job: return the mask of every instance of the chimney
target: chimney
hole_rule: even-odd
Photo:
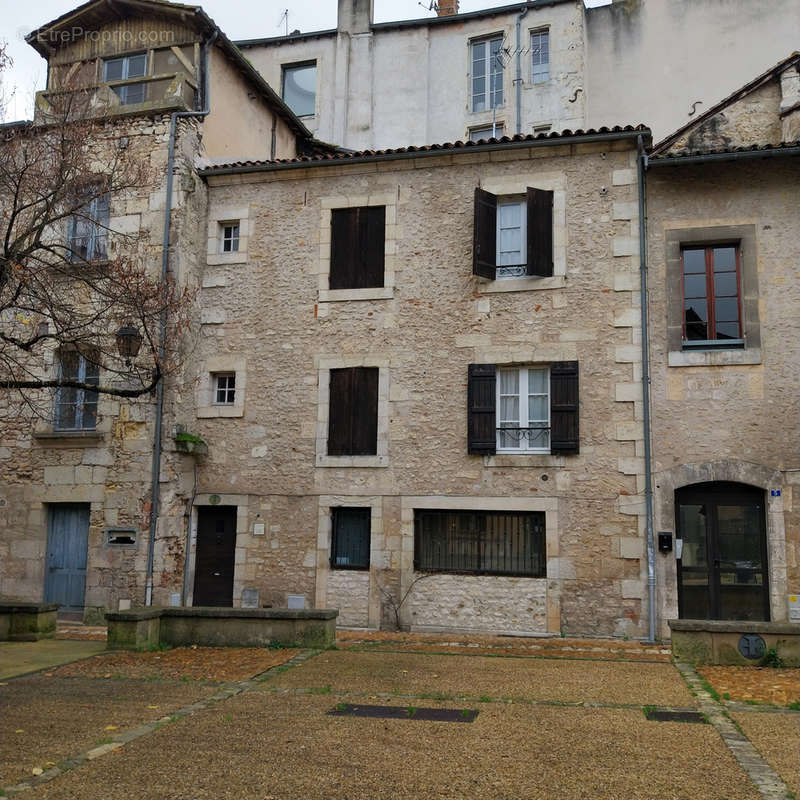
[[[337,28],[340,33],[356,34],[369,33],[373,18],[373,0],[338,0],[338,7]]]
[[[459,10],[459,0],[439,0],[437,8],[437,13],[439,17],[448,16],[458,14]]]

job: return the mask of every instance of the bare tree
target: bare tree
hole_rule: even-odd
[[[388,588],[384,585],[379,577],[376,577],[376,583],[384,601],[384,605],[392,612],[393,622],[395,630],[399,631],[403,630],[403,626],[401,622],[401,612],[403,606],[411,594],[417,583],[427,578],[431,577],[433,573],[423,572],[415,576],[404,592],[397,591]]]
[[[25,408],[39,414],[49,414],[53,390],[67,397],[66,407],[92,397],[95,407],[98,394],[134,398],[151,392],[176,360],[159,357],[159,337],[163,318],[173,331],[185,326],[190,293],[177,288],[171,279],[161,280],[160,253],[140,231],[113,230],[112,218],[124,214],[126,205],[148,195],[154,189],[147,136],[124,137],[125,124],[102,116],[92,105],[92,95],[84,90],[65,90],[50,98],[49,117],[32,124],[0,127],[0,399],[7,408]],[[122,332],[142,346],[136,358],[121,356],[116,334]]]

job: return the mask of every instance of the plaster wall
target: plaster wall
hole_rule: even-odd
[[[695,102],[694,115],[703,112],[795,51],[800,33],[800,6],[793,0],[772,0],[768,4],[755,0],[614,0],[613,4],[585,10],[587,126],[647,123],[657,141],[690,120]]]

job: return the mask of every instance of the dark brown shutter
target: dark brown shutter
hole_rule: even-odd
[[[494,454],[496,450],[496,367],[492,364],[470,364],[468,370],[468,453],[473,454]]]
[[[497,243],[496,239],[497,213],[497,196],[476,187],[474,204],[473,274],[492,280],[496,279],[496,261]]]
[[[551,438],[551,452],[561,454],[579,454],[579,377],[577,361],[552,363],[550,369]]]
[[[527,187],[527,274],[542,277],[553,276],[553,192]]]
[[[351,367],[347,369],[330,369],[329,410],[328,443],[328,455],[350,455],[352,435],[352,418],[353,381],[354,371]]]
[[[331,216],[331,253],[329,283],[329,289],[350,289],[384,287],[385,215],[385,206],[333,209]]]
[[[352,455],[375,455],[377,451],[378,384],[379,371],[378,367],[363,367],[354,369],[352,410],[353,416],[351,425],[352,433]]]
[[[385,220],[385,206],[377,206],[358,209],[360,213],[361,239],[361,268],[357,277],[357,288],[384,287]]]
[[[359,221],[358,208],[333,209],[331,216],[331,247],[329,285],[329,289],[351,289],[356,279],[359,248]]]

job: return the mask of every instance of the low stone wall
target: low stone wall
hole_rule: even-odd
[[[767,651],[773,650],[785,666],[800,667],[800,624],[784,623],[729,621],[685,620],[668,620],[671,631],[672,654],[676,659],[698,664],[754,666],[761,664]]]
[[[142,650],[155,648],[161,645],[243,646],[262,647],[274,643],[287,646],[323,648],[334,643],[337,611],[326,609],[299,610],[277,609],[241,609],[206,607],[171,607],[167,608],[150,608],[106,613],[108,626],[107,641],[109,648]]]
[[[54,636],[56,631],[56,617],[59,605],[52,603],[16,602],[0,602],[0,641],[35,641],[42,638],[50,638]]]

